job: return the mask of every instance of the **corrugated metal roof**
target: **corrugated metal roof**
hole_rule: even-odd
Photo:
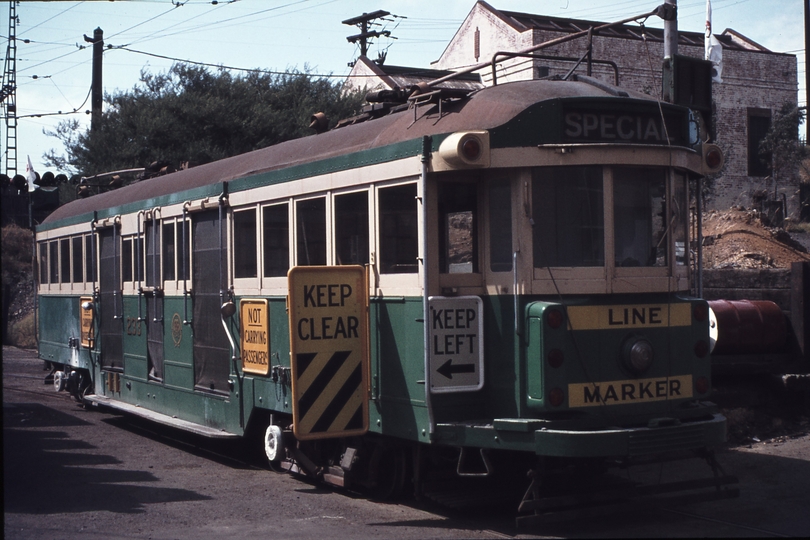
[[[576,33],[590,28],[607,24],[603,22],[552,17],[510,11],[496,10],[504,19],[522,32],[522,28],[564,33]],[[633,25],[624,25],[603,30],[599,35],[627,39],[642,40],[642,27]],[[705,37],[704,33],[678,31],[679,44],[695,46],[703,46]],[[751,47],[745,47],[732,40],[730,36],[723,34],[715,34],[716,38],[721,42],[726,49],[751,51]],[[663,42],[664,36],[664,29],[644,26],[644,33],[649,41]],[[768,49],[760,46],[759,52],[771,53]]]

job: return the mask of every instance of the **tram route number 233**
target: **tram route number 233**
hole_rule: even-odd
[[[127,335],[140,336],[142,332],[142,320],[136,317],[126,317],[126,331]]]

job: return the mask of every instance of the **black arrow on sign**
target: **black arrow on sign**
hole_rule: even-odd
[[[452,359],[450,359],[437,369],[437,372],[449,379],[453,379],[453,374],[468,373],[474,373],[475,369],[475,363],[452,365]]]

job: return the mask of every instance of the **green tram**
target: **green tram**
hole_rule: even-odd
[[[54,384],[84,402],[110,407],[213,437],[241,437],[257,432],[271,462],[331,483],[393,493],[410,481],[419,491],[442,465],[473,483],[517,466],[541,475],[567,463],[627,462],[679,450],[704,454],[715,470],[712,487],[720,491],[721,476],[709,449],[725,440],[726,421],[710,401],[709,309],[705,301],[691,296],[690,181],[719,169],[723,158],[716,146],[702,143],[698,113],[579,76],[570,80],[537,80],[502,84],[468,93],[434,87],[396,102],[384,96],[365,113],[329,131],[131,185],[67,204],[53,213],[37,230],[40,357],[54,366]]]

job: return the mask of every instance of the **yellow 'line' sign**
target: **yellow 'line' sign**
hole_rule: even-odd
[[[687,303],[669,304],[613,305],[568,306],[567,313],[573,330],[587,330],[645,328],[676,326],[689,326],[691,322],[691,304]]]

